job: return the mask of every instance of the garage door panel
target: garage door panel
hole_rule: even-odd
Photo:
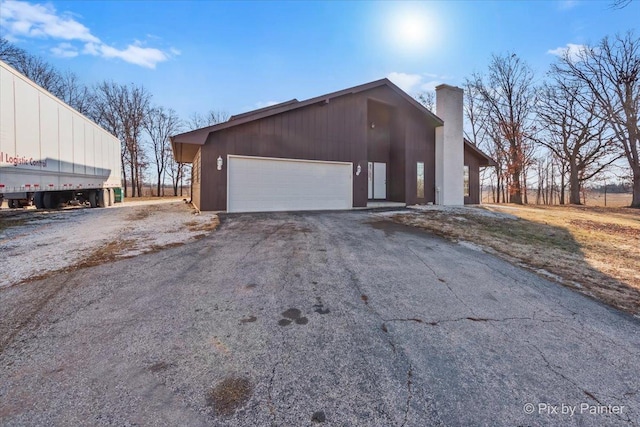
[[[352,205],[352,164],[340,162],[325,162],[233,156],[228,157],[228,212],[247,212],[301,210],[349,209]]]

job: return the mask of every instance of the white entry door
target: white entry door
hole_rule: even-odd
[[[374,188],[373,197],[375,199],[386,199],[386,163],[374,163],[374,177],[373,190]]]
[[[386,199],[386,163],[368,162],[368,199]]]
[[[293,211],[307,210],[351,209],[353,204],[352,189],[353,163],[241,156],[229,155],[227,163],[228,183],[227,212]]]

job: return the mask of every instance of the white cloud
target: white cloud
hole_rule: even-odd
[[[145,67],[154,69],[157,63],[166,61],[169,57],[166,53],[158,49],[152,48],[145,48],[136,43],[137,44],[129,45],[126,49],[120,50],[103,44],[99,46],[100,55],[106,58],[119,58],[127,62]]]
[[[14,37],[19,36],[49,38],[68,40],[78,40],[88,42],[99,42],[98,38],[92,35],[89,29],[74,19],[68,14],[64,14],[57,15],[55,9],[50,4],[32,4],[20,1],[9,0],[2,2],[2,12],[0,22]]]
[[[443,83],[444,81],[451,80],[451,76],[428,73],[418,74],[411,74],[399,72],[392,72],[386,77],[406,92],[410,94],[422,91],[434,91],[436,86]],[[424,79],[428,77],[428,81]]]
[[[420,89],[424,91],[435,91],[436,86],[442,84],[442,79],[438,80],[431,80],[421,84]]]
[[[586,45],[568,43],[565,47],[559,47],[555,49],[548,50],[547,53],[562,57],[565,55],[568,55],[569,60],[576,63],[588,48]]]
[[[136,42],[123,49],[108,45],[91,33],[90,29],[79,22],[69,13],[59,13],[51,4],[32,4],[27,2],[14,0],[6,0],[0,2],[1,11],[0,16],[0,24],[6,32],[5,37],[10,40],[17,40],[21,37],[39,38],[66,41],[49,50],[56,56],[72,58],[82,53],[107,58],[118,58],[126,62],[148,68],[155,68],[158,63],[166,61],[172,56],[181,54],[178,50],[172,48],[169,53],[156,48],[144,47],[140,42]],[[83,45],[82,51],[69,42],[79,42]]]
[[[422,76],[418,74],[410,74],[399,72],[392,72],[386,77],[399,87],[406,92],[411,92],[414,88],[420,84],[422,80]]]
[[[95,56],[99,55],[99,49],[100,45],[99,44],[91,43],[86,43],[82,52],[84,54],[96,55]]]
[[[70,58],[78,56],[79,53],[75,47],[69,43],[60,43],[59,45],[50,49],[51,53],[56,56],[61,57]]]

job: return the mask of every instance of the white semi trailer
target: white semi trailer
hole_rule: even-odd
[[[0,203],[6,198],[9,206],[15,208],[33,204],[38,208],[55,208],[65,204],[86,204],[92,207],[103,207],[113,204],[121,192],[120,143],[117,138],[0,60]]]

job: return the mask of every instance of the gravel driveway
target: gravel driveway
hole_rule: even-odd
[[[77,208],[49,210],[21,209],[0,209],[0,251],[2,270],[0,277],[0,288],[38,277],[45,276],[51,272],[74,268],[79,265],[94,264],[137,255],[164,247],[180,244],[202,236],[217,217],[211,212],[194,215],[195,209],[176,199],[154,199],[141,201],[133,200],[104,209]]]
[[[385,220],[384,216],[369,212],[229,215],[213,235],[179,247],[56,276],[37,282],[0,289],[0,311],[3,335],[0,362],[0,422],[5,425],[157,425],[302,426],[306,425],[375,426],[481,425],[638,425],[640,421],[640,321],[488,255]],[[24,305],[30,311],[28,317],[15,308]],[[37,304],[29,304],[38,295],[47,295]]]

